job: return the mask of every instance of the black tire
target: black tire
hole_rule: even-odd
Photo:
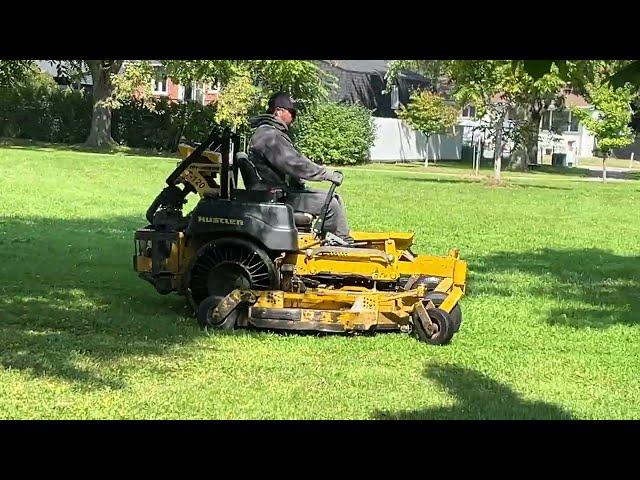
[[[235,326],[236,312],[232,312],[221,324],[213,324],[210,322],[211,314],[218,304],[224,297],[213,295],[208,297],[199,304],[196,314],[197,320],[199,324],[202,328],[208,327],[211,328],[227,330],[231,329]]]
[[[199,305],[206,299],[212,296],[223,298],[237,288],[243,289],[268,290],[278,288],[278,278],[276,269],[272,260],[265,251],[254,243],[241,238],[227,237],[213,240],[202,246],[197,253],[189,273],[188,285],[191,290],[191,295],[195,305]]]
[[[413,315],[414,330],[419,340],[434,345],[443,345],[449,343],[454,334],[452,321],[448,313],[438,308],[428,309],[427,312],[432,322],[436,324],[439,329],[431,335],[428,334],[419,318],[417,314]]]
[[[441,292],[431,291],[426,293],[423,297],[425,301],[431,300],[435,307],[439,307],[444,301],[447,298],[448,294]],[[452,323],[454,328],[454,333],[458,331],[461,325],[462,321],[462,313],[460,305],[456,304],[449,314]]]

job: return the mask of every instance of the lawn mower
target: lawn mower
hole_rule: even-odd
[[[460,327],[462,316],[459,302],[465,291],[467,264],[460,258],[458,249],[451,249],[446,256],[415,255],[411,250],[414,234],[401,232],[350,232],[354,242],[348,242],[324,230],[325,216],[337,185],[332,183],[319,216],[295,211],[283,201],[287,192],[280,188],[259,189],[259,177],[254,165],[240,148],[240,137],[214,129],[204,142],[197,144],[182,143],[177,147],[182,159],[166,180],[167,184],[145,212],[149,225],[135,232],[134,270],[161,294],[176,293],[186,296],[201,327],[220,329],[247,327],[274,330],[357,333],[393,330],[415,334],[419,340],[433,344],[447,344]],[[201,197],[191,212],[184,216],[183,207],[190,192]]]

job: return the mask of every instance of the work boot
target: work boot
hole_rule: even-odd
[[[355,245],[355,241],[350,235],[342,236],[338,236],[328,231],[325,237],[325,242],[330,245],[346,246],[347,247]]]

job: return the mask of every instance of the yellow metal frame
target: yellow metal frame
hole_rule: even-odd
[[[408,250],[414,237],[412,233],[382,233],[352,232],[352,237],[359,242],[367,242],[366,248],[324,247],[310,234],[299,234],[299,252],[286,255],[282,263],[294,265],[294,274],[300,276],[311,276],[321,273],[358,275],[381,281],[394,281],[401,277],[416,275],[441,277],[451,279],[452,283],[464,292],[467,272],[467,263],[459,258],[459,251],[455,249],[450,250],[447,256],[412,255]]]
[[[244,319],[245,323],[252,323],[250,319],[254,309],[263,309],[279,311],[287,309],[295,309],[299,315],[299,324],[326,326],[339,324],[344,331],[361,330],[368,330],[374,327],[393,329],[411,325],[411,314],[416,303],[424,296],[425,290],[424,286],[419,286],[415,289],[403,292],[384,292],[355,287],[340,289],[310,289],[303,293],[298,293],[279,291],[251,291],[258,298],[248,311],[248,319]]]
[[[206,150],[200,155],[210,160],[210,163],[193,163],[186,168],[178,177],[182,182],[187,182],[195,188],[199,196],[203,197],[207,194],[219,194],[220,189],[215,187],[211,187],[205,177],[208,176],[216,175],[220,172],[222,160],[221,153]],[[196,149],[194,147],[181,143],[178,147],[179,154],[184,159]]]

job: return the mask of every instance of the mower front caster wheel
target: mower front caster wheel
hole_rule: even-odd
[[[203,300],[198,307],[196,315],[199,325],[203,328],[207,327],[210,328],[222,330],[230,330],[234,328],[237,317],[236,312],[233,312],[226,317],[221,323],[215,324],[211,321],[211,315],[213,311],[224,297],[213,295]]]
[[[432,301],[435,307],[439,307],[445,301],[449,294],[442,292],[434,291],[430,291],[425,294],[423,298],[425,302]],[[462,313],[460,305],[456,304],[451,311],[449,315],[454,326],[454,334],[458,331],[461,325],[462,321]]]
[[[429,318],[435,327],[435,331],[430,333],[416,314],[413,318],[414,330],[419,340],[434,345],[443,345],[449,343],[455,332],[455,326],[449,314],[443,310],[436,308],[426,310]]]

